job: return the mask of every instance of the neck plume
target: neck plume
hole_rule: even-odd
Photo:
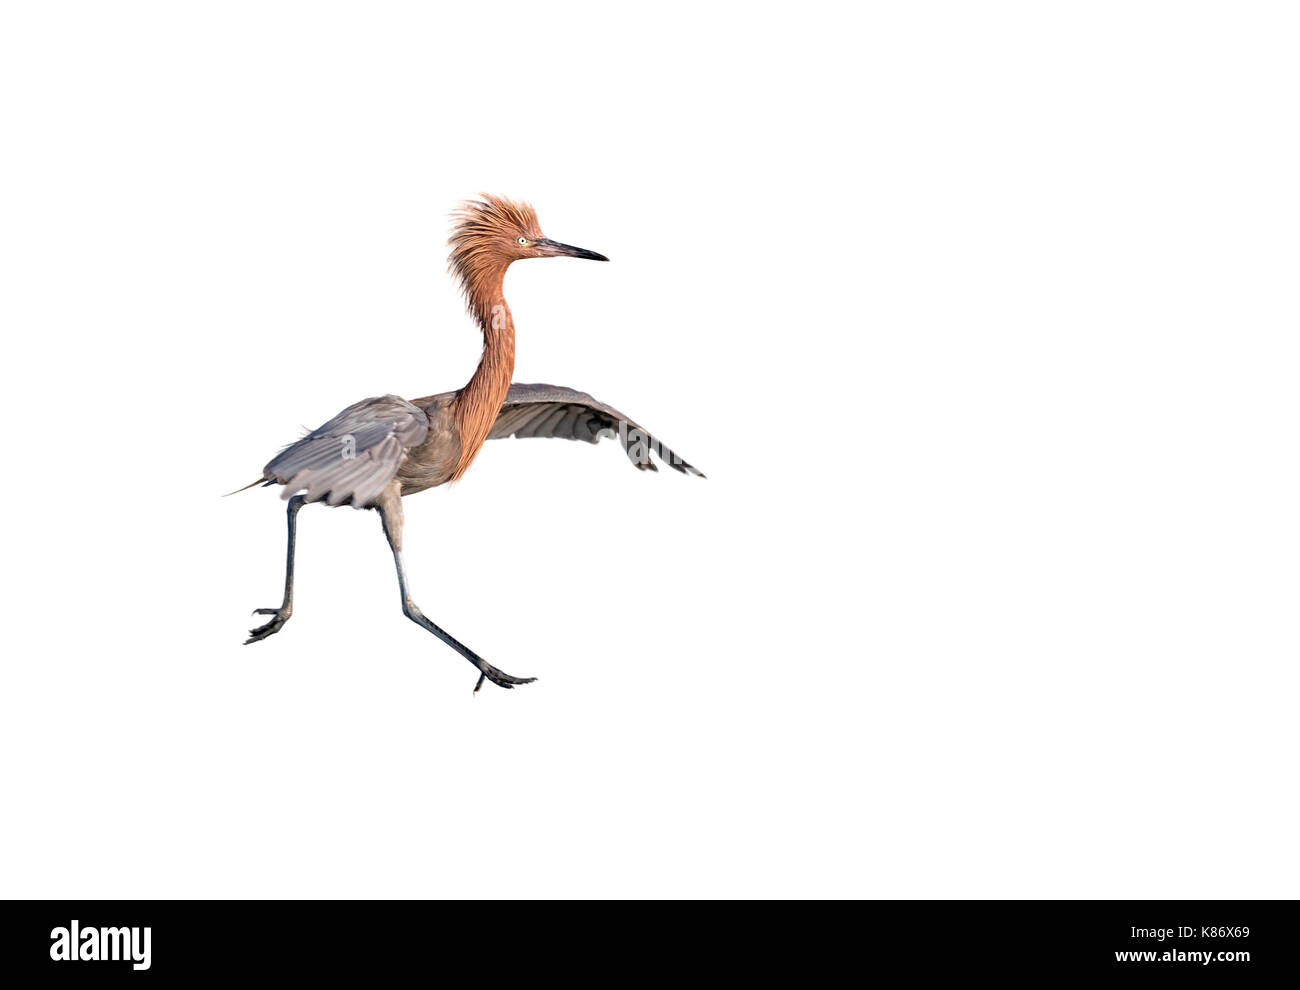
[[[484,338],[484,349],[479,365],[468,383],[458,392],[453,409],[461,443],[461,453],[451,480],[458,480],[469,467],[485,441],[499,413],[510,386],[515,354],[513,319],[503,294],[505,266],[501,265],[497,271],[484,271],[467,290],[469,308],[479,324]]]

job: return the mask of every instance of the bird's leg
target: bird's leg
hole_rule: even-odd
[[[244,645],[259,641],[279,631],[292,614],[292,603],[296,530],[296,515],[305,502],[304,495],[295,495],[289,500],[287,510],[288,526],[286,570],[284,595],[282,605],[278,608],[261,608],[254,610],[253,614],[274,616],[269,622],[257,628],[250,630],[250,637],[246,640]]]
[[[391,547],[397,571],[402,601],[403,613],[412,621],[433,634],[468,660],[479,670],[480,675],[474,691],[478,691],[486,679],[503,688],[511,689],[516,685],[532,682],[535,678],[519,678],[505,673],[489,663],[427,618],[410,597],[401,549],[403,518],[399,492],[394,488],[387,489],[377,504],[386,536]]]

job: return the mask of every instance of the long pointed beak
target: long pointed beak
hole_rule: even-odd
[[[557,242],[549,239],[543,238],[534,242],[534,246],[543,251],[545,256],[565,256],[598,261],[608,261],[608,258],[598,253],[585,249]]]

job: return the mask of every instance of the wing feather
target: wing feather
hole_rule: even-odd
[[[397,396],[388,395],[363,400],[348,407],[317,429],[282,450],[263,470],[266,480],[286,486],[281,496],[286,499],[298,492],[305,492],[308,501],[325,500],[332,507],[350,502],[354,507],[364,508],[375,500],[395,475],[405,451],[425,441],[429,425],[427,415],[419,408]]]
[[[656,470],[651,453],[677,471],[703,477],[702,473],[621,412],[577,390],[550,385],[517,383],[511,385],[503,406],[489,435],[489,439],[513,436],[520,438],[549,437],[597,443],[604,435],[616,438],[633,464],[640,470]]]

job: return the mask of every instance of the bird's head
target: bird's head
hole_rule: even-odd
[[[607,261],[606,257],[595,252],[550,240],[543,235],[534,209],[528,204],[485,194],[482,199],[464,202],[452,215],[453,225],[449,243],[450,248],[449,267],[471,298],[485,278],[499,277],[511,262],[528,258],[570,257]]]

